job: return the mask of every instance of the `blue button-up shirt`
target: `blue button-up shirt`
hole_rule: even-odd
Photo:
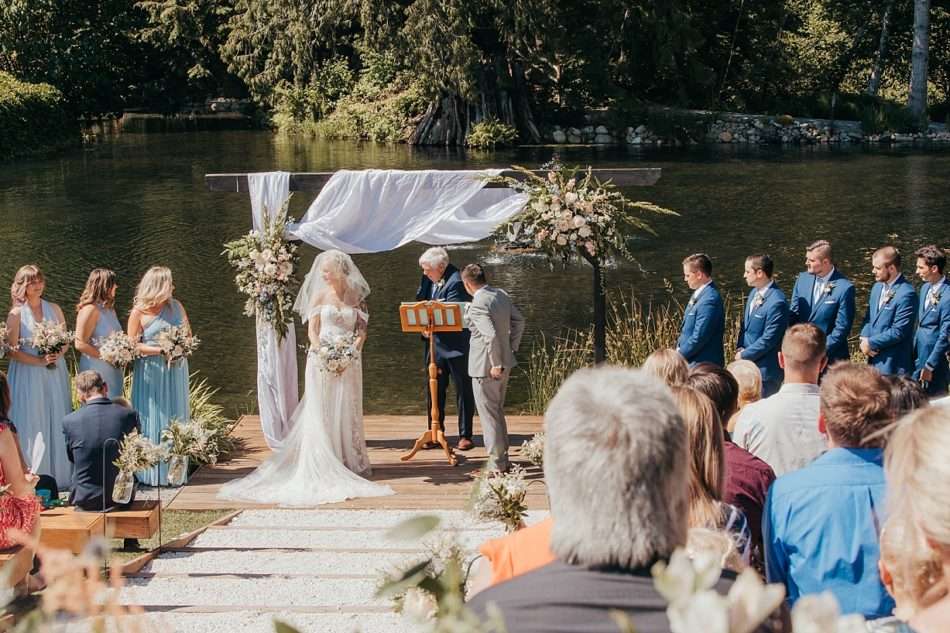
[[[895,604],[881,583],[878,570],[880,527],[884,519],[885,482],[882,449],[833,448],[804,468],[778,478],[771,487],[763,515],[763,535],[766,552],[766,569],[769,582],[780,582],[786,586],[789,606],[804,595],[829,591],[837,598],[843,614],[857,613],[871,619],[891,615]]]

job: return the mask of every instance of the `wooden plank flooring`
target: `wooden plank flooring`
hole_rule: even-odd
[[[476,449],[459,454],[459,466],[453,467],[448,465],[441,450],[420,451],[410,462],[400,462],[399,457],[410,449],[415,438],[424,430],[425,420],[420,416],[383,416],[365,416],[364,422],[370,459],[374,470],[372,480],[390,485],[396,492],[395,496],[358,499],[320,507],[366,509],[462,509],[466,507],[472,483],[470,473],[484,464],[486,454],[479,435],[475,437]],[[222,484],[250,473],[271,453],[264,441],[258,416],[242,416],[232,433],[239,443],[239,448],[227,462],[201,467],[168,507],[174,510],[200,510],[230,508],[261,508],[270,506],[218,500],[215,495]],[[509,416],[508,421],[512,461],[520,462],[519,447],[543,426],[540,416]],[[539,484],[529,487],[528,506],[532,509],[546,509],[548,505],[544,485]],[[454,444],[456,420],[450,418],[448,425],[450,444]],[[540,471],[531,467],[531,478],[540,478]],[[475,432],[480,433],[480,428],[476,417]]]

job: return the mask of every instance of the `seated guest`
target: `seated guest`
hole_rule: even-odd
[[[768,581],[784,583],[789,604],[794,604],[801,596],[829,591],[837,598],[842,614],[858,613],[870,619],[891,615],[895,603],[885,590],[877,571],[879,555],[878,532],[884,507],[883,430],[893,422],[888,383],[873,367],[840,363],[832,367],[823,379],[820,392],[821,404],[819,422],[822,433],[827,433],[829,450],[804,468],[779,477],[771,487],[765,509],[763,523]]]
[[[38,478],[28,472],[21,455],[13,426],[7,416],[11,406],[11,393],[6,375],[0,371],[0,485],[10,486],[5,494],[0,495],[0,549],[6,549],[17,545],[10,537],[9,530],[14,529],[30,534],[35,538],[39,537],[40,523],[38,519],[41,509],[39,499],[33,491]]]
[[[728,432],[724,430],[723,437],[726,476],[723,500],[739,508],[748,520],[752,538],[751,562],[757,569],[764,570],[761,525],[762,512],[769,487],[776,477],[769,465],[733,443]],[[687,382],[688,386],[707,396],[713,403],[722,422],[735,414],[740,387],[730,372],[710,363],[701,363],[691,370]],[[758,369],[754,364],[752,368],[756,377],[760,376]]]
[[[689,493],[688,523],[690,528],[703,528],[726,531],[731,534],[744,561],[748,562],[752,543],[751,532],[745,515],[736,507],[723,501],[723,493],[725,482],[725,464],[721,421],[712,401],[702,393],[689,387],[673,387],[672,392],[687,428],[690,452]]]
[[[552,520],[548,517],[538,523],[531,525],[500,538],[488,540],[479,547],[479,552],[483,557],[474,579],[469,586],[470,596],[483,589],[546,565],[556,559],[550,548],[550,539]]]
[[[894,599],[896,606],[893,616],[872,621],[870,629],[873,633],[897,633],[907,631],[905,622],[909,620],[920,610],[927,607],[946,595],[948,589],[943,581],[943,571],[940,558],[929,548],[924,537],[913,523],[907,508],[898,509],[902,503],[891,503],[891,513],[880,534],[881,557],[879,563],[880,576],[885,587]]]
[[[690,528],[687,537],[686,550],[692,560],[700,556],[713,556],[717,558],[722,568],[738,573],[747,567],[736,547],[735,542],[731,535],[720,530],[714,530],[706,528]]]
[[[886,460],[888,497],[892,505],[891,514],[902,513],[912,519],[927,545],[940,562],[944,583],[950,576],[950,460],[947,453],[950,442],[950,414],[943,407],[926,407],[902,419],[888,441]],[[928,605],[924,605],[911,617],[907,631],[919,633],[945,633],[950,619],[950,595],[944,593],[943,597]]]
[[[739,417],[731,438],[735,443],[769,464],[777,476],[799,469],[812,461],[826,449],[826,440],[818,429],[819,405],[818,379],[826,364],[825,334],[814,324],[802,323],[787,329],[778,360],[785,370],[785,381],[777,394],[745,407]]]
[[[96,371],[88,370],[79,374],[74,381],[78,397],[82,404],[81,408],[66,416],[63,422],[68,457],[75,467],[74,481],[69,502],[84,510],[99,511],[111,509],[113,505],[112,492],[119,469],[113,464],[119,453],[119,442],[129,433],[140,428],[138,416],[135,411],[112,402],[108,397],[108,386]],[[103,481],[103,464],[105,464],[105,481]],[[107,440],[116,440],[107,444]]]
[[[670,633],[665,600],[656,590],[649,570],[656,561],[666,559],[686,542],[688,502],[687,474],[688,446],[683,423],[667,387],[641,370],[601,367],[579,370],[563,383],[545,413],[546,435],[544,465],[553,522],[550,545],[558,560],[479,593],[468,604],[478,617],[485,617],[490,604],[497,606],[508,633],[546,633],[560,631],[583,631],[587,633],[617,633],[611,611],[624,611],[635,621],[638,633]],[[726,593],[735,576],[726,571],[715,589]]]
[[[762,381],[761,374],[757,366],[750,361],[744,360],[729,362],[726,368],[738,384],[739,390],[737,405],[737,410],[728,418],[726,429],[729,433],[733,432],[740,413],[744,407],[762,398]]]
[[[917,409],[928,405],[929,401],[926,393],[919,383],[903,375],[890,375],[885,377],[889,382],[891,389],[891,404],[896,420]]]
[[[689,369],[685,359],[675,349],[664,348],[655,351],[648,356],[641,367],[644,371],[658,378],[669,386],[680,385],[684,384],[688,375]]]

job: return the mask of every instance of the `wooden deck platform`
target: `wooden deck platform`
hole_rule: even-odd
[[[457,453],[460,465],[453,467],[448,465],[441,450],[420,451],[410,462],[401,462],[399,457],[410,449],[415,439],[425,428],[425,419],[420,416],[365,416],[364,423],[370,459],[373,465],[373,480],[390,485],[397,493],[388,497],[356,499],[320,507],[344,508],[417,509],[462,509],[466,507],[472,483],[470,472],[482,467],[486,459],[477,418],[475,424],[475,450]],[[239,441],[239,448],[228,461],[200,468],[167,508],[174,510],[199,510],[233,508],[261,508],[269,506],[218,500],[215,495],[222,484],[250,473],[271,453],[264,441],[258,416],[242,416],[231,434]],[[509,454],[513,461],[529,465],[519,454],[521,444],[542,428],[542,418],[538,416],[510,416],[508,420],[511,449]],[[540,484],[529,487],[528,506],[532,509],[546,509],[548,505],[544,486]],[[455,418],[448,420],[449,444],[455,444]],[[540,471],[531,467],[532,478],[540,478]]]

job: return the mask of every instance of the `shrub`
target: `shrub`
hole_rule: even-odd
[[[9,159],[14,157],[46,153],[79,142],[79,125],[66,114],[64,96],[59,90],[47,84],[33,84],[19,81],[10,74],[0,71],[0,160]]]
[[[491,149],[497,146],[504,146],[514,144],[518,138],[518,132],[512,125],[502,122],[494,118],[487,118],[472,125],[466,138],[466,145],[471,148],[484,149]]]
[[[311,128],[310,133],[327,139],[344,139],[367,140],[390,143],[407,141],[428,104],[421,91],[414,84],[404,89],[391,88],[377,92],[371,97],[366,96],[365,87],[355,89],[354,93],[340,100],[333,112]]]

